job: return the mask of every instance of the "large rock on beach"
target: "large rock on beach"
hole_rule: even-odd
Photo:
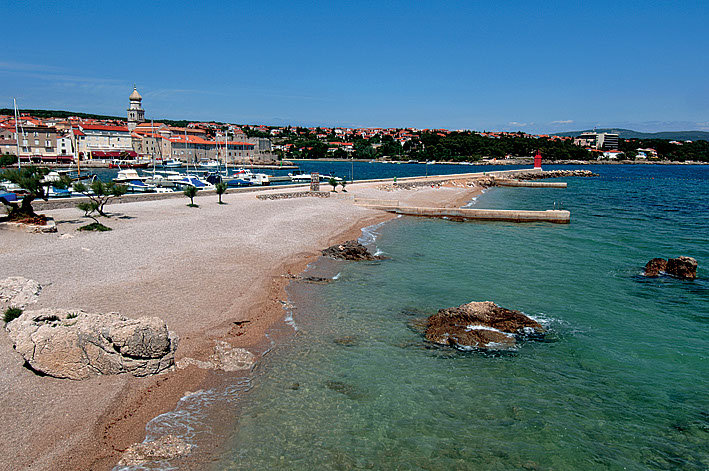
[[[8,307],[15,307],[23,309],[28,305],[37,302],[41,287],[37,281],[17,276],[15,277],[9,277],[0,281],[0,308],[4,309]]]
[[[681,256],[676,258],[671,258],[666,260],[661,258],[654,258],[647,263],[644,269],[645,276],[650,277],[657,277],[662,273],[682,279],[695,280],[698,266],[696,259],[685,256]]]
[[[27,311],[5,326],[17,350],[33,370],[53,377],[80,380],[99,375],[129,373],[135,376],[145,376],[159,373],[174,365],[174,356],[178,343],[177,334],[168,331],[166,324],[158,317],[148,317],[129,319],[115,313],[103,314],[93,314],[78,310],[56,309],[44,309],[35,311]]]
[[[335,259],[354,261],[363,261],[380,260],[381,257],[373,255],[369,252],[367,248],[354,239],[340,244],[334,245],[326,249],[322,250],[322,255]]]
[[[514,348],[519,337],[531,334],[541,334],[545,331],[541,324],[522,313],[518,311],[503,308],[490,301],[469,303],[456,307],[442,309],[428,318],[425,327],[425,336],[427,340],[438,344],[449,345],[462,350],[481,349],[493,350]]]

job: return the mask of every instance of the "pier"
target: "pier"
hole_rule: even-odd
[[[551,182],[529,181],[518,180],[496,179],[495,182],[496,186],[507,187],[516,187],[539,188],[567,188],[567,182]]]
[[[530,222],[544,222],[560,224],[570,224],[570,212],[566,210],[544,210],[540,211],[526,210],[508,210],[461,208],[436,208],[400,206],[398,201],[355,199],[355,204],[372,209],[377,209],[397,214],[411,216],[441,218],[460,220],[501,221],[521,223]]]

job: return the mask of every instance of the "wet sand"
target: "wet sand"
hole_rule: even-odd
[[[188,208],[186,198],[118,204],[106,207],[113,216],[105,223],[114,230],[104,233],[83,233],[75,230],[86,222],[78,209],[61,209],[45,212],[57,220],[58,234],[29,234],[0,230],[0,278],[19,275],[39,281],[43,288],[38,303],[28,307],[80,308],[90,312],[118,312],[128,317],[159,316],[181,337],[175,360],[188,357],[206,360],[218,340],[258,352],[263,350],[265,333],[284,320],[285,288],[290,280],[281,275],[301,272],[327,246],[360,236],[361,228],[394,216],[353,205],[353,197],[395,199],[403,205],[427,203],[437,206],[461,206],[479,193],[479,189],[459,186],[382,191],[380,183],[348,184],[346,193],[333,194],[330,198],[304,198],[261,201],[253,193],[224,195],[225,205],[218,205],[216,195],[197,196],[198,208]],[[173,409],[184,393],[201,389],[212,380],[210,371],[193,366],[152,377],[104,376],[78,382],[39,376],[24,367],[4,329],[0,330],[0,439],[5,443],[0,458],[7,469],[111,469],[129,445],[144,440],[146,423],[157,415]],[[236,327],[234,322],[248,320],[246,327]]]

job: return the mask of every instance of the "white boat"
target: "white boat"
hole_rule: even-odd
[[[136,180],[139,181],[144,181],[149,177],[140,176],[135,169],[126,169],[122,170],[119,170],[117,177],[113,181],[117,183],[125,183]]]
[[[140,180],[132,180],[127,182],[128,191],[134,193],[139,193],[152,192],[156,190],[156,186],[154,185],[148,184],[144,181]]]
[[[216,160],[211,160],[204,162],[200,162],[199,166],[206,169],[215,170],[219,169],[220,165],[220,162]]]
[[[180,179],[174,181],[176,185],[182,188],[189,186],[192,186],[198,189],[213,189],[214,185],[199,177],[192,175],[185,175]]]
[[[71,192],[69,191],[70,190],[57,188],[53,186],[48,186],[47,189],[47,197],[52,198],[61,198],[68,197],[72,196]]]
[[[163,163],[163,167],[166,168],[179,168],[183,166],[183,162],[177,159],[173,159],[167,161]]]
[[[306,174],[299,170],[296,170],[291,173],[287,174],[291,177],[291,181],[296,182],[310,182],[312,177],[311,178],[311,174]]]
[[[256,185],[263,186],[270,185],[270,179],[269,175],[262,173],[252,173],[251,171],[243,169],[238,169],[231,179],[237,179],[242,180],[251,184],[252,185]]]

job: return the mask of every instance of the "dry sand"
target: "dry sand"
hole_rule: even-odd
[[[200,208],[186,207],[186,198],[119,204],[106,207],[113,216],[106,223],[114,230],[103,233],[83,233],[75,230],[87,222],[76,208],[46,211],[57,220],[58,234],[28,234],[0,229],[0,279],[10,276],[22,276],[39,281],[43,289],[38,303],[28,309],[43,307],[79,308],[96,312],[119,312],[127,317],[160,316],[181,338],[176,360],[187,356],[205,360],[217,340],[226,340],[236,346],[255,349],[264,341],[264,333],[275,323],[283,322],[284,313],[280,301],[285,299],[286,272],[299,273],[324,247],[358,236],[361,227],[393,217],[389,214],[353,205],[353,197],[398,200],[402,205],[459,206],[470,200],[479,190],[459,187],[421,188],[414,190],[381,191],[378,183],[347,185],[348,192],[326,197],[258,201],[256,193],[228,194],[223,198],[227,205],[218,205],[216,195],[202,195],[194,199]],[[148,378],[136,378],[127,375],[98,377],[81,382],[37,376],[23,366],[4,329],[0,329],[0,469],[64,470],[111,469],[127,446],[144,439],[146,422],[157,415],[173,409],[184,392],[198,390],[207,377],[207,371],[192,367]],[[234,329],[234,321],[249,320],[246,328]]]

